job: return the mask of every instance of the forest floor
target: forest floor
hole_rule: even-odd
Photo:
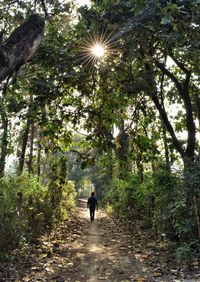
[[[153,240],[147,230],[141,230],[137,227],[131,229],[118,220],[110,217],[101,209],[97,212],[95,221],[91,223],[85,201],[81,200],[80,205],[75,217],[52,232],[51,234],[42,236],[34,245],[25,245],[20,249],[15,250],[10,257],[9,262],[0,265],[0,281],[8,281],[23,282],[35,281],[64,282],[68,281],[77,282],[94,282],[98,281],[123,282],[151,282],[162,281],[166,282],[179,281],[187,282],[200,281],[200,271],[196,262],[192,265],[192,270],[181,264],[177,261],[173,250],[169,251],[167,243],[159,240]]]

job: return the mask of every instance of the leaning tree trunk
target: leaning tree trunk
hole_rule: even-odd
[[[178,151],[182,159],[185,167],[187,163],[194,160],[196,139],[196,127],[195,125],[193,111],[191,99],[189,95],[189,85],[191,73],[186,71],[185,80],[181,81],[178,80],[173,73],[172,73],[162,64],[155,60],[155,65],[173,82],[176,88],[177,92],[179,96],[182,100],[184,104],[186,113],[186,128],[188,135],[186,149],[183,146],[181,141],[177,137],[171,122],[170,122],[168,114],[163,106],[160,102],[153,74],[154,73],[151,65],[145,62],[145,67],[146,71],[147,81],[149,85],[149,92],[148,94],[152,100],[159,113],[161,119],[168,133],[170,134],[174,148]]]
[[[0,46],[0,82],[2,82],[6,77],[10,77],[14,71],[19,69],[19,67],[32,58],[41,41],[43,35],[44,25],[44,21],[38,14],[32,14],[28,20],[16,29],[14,31],[9,38],[4,41]]]
[[[2,114],[2,126],[3,132],[1,142],[1,148],[0,165],[0,177],[3,177],[4,175],[5,166],[6,162],[7,151],[8,137],[8,120],[6,115]]]
[[[29,174],[33,173],[33,154],[34,138],[34,125],[33,118],[31,118],[30,123],[30,149],[29,154],[28,169]],[[33,103],[33,96],[34,95],[30,94],[30,105],[32,105]],[[30,110],[30,106],[29,107],[29,112]]]
[[[19,176],[22,172],[24,167],[25,157],[27,144],[28,138],[31,122],[31,118],[29,117],[28,116],[26,126],[22,139],[22,145],[21,154],[19,160],[19,166],[18,170]]]
[[[42,133],[40,129],[40,127],[38,131],[37,144],[37,175],[39,180],[41,174],[41,170],[42,154],[42,143],[41,145],[42,137]]]
[[[122,118],[121,121],[119,129],[119,133],[115,140],[115,154],[118,159],[119,169],[119,178],[122,179],[127,179],[130,170],[129,163],[129,157],[128,159],[129,153],[129,136],[125,129],[124,121]]]
[[[172,141],[175,147],[180,154],[184,163],[184,166],[187,166],[187,162],[194,161],[195,152],[196,138],[196,127],[194,119],[193,108],[192,101],[190,96],[189,89],[191,75],[191,71],[186,69],[184,65],[175,58],[173,54],[170,54],[170,56],[176,64],[185,74],[185,78],[181,80],[177,80],[179,79],[161,63],[155,60],[155,65],[170,79],[176,88],[178,95],[182,100],[186,114],[186,120],[185,118],[186,125],[186,129],[188,134],[187,141],[186,149],[184,149],[182,145],[180,140],[178,140],[172,127],[171,123],[170,123],[166,112],[164,108],[159,102],[155,90],[152,94],[152,99],[156,106],[165,125],[167,130],[170,134],[172,138]]]
[[[199,125],[200,128],[200,94],[198,97],[197,95],[196,102],[197,114]]]
[[[8,140],[8,119],[5,107],[4,106],[4,101],[7,91],[8,83],[8,79],[3,88],[1,100],[0,98],[0,113],[2,124],[2,129],[3,131],[1,139],[1,147],[0,164],[0,177],[4,176],[4,172],[6,163],[7,150]]]
[[[29,174],[33,173],[33,153],[34,137],[34,126],[33,121],[31,121],[30,136],[30,150],[29,157],[28,170]]]
[[[163,125],[163,140],[164,146],[165,162],[166,168],[167,168],[169,172],[170,170],[170,159],[169,152],[169,148],[167,140],[166,131],[166,129]]]

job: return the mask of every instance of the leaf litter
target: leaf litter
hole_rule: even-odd
[[[62,224],[51,233],[40,237],[35,243],[30,245],[25,244],[20,248],[13,251],[8,261],[0,264],[0,281],[13,282],[29,282],[33,281],[68,282],[66,281],[81,282],[110,281],[117,282],[162,282],[181,281],[185,282],[200,281],[200,272],[197,264],[194,263],[193,269],[189,269],[177,261],[174,250],[169,248],[168,243],[154,238],[152,234],[147,230],[140,229],[137,225],[125,224],[118,219],[109,217],[103,210],[98,210],[96,221],[90,224],[88,213],[85,207],[86,203],[82,201],[77,213],[68,221]]]

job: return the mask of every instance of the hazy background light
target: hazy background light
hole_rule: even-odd
[[[75,2],[76,2],[78,6],[84,6],[85,5],[90,6],[91,5],[91,1],[89,0],[75,0]]]

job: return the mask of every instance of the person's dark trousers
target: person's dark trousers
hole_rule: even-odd
[[[91,221],[94,221],[95,211],[96,210],[90,209],[90,215]]]

